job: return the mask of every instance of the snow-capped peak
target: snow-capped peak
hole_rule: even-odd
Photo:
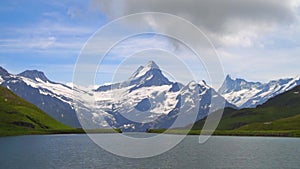
[[[128,81],[126,81],[120,85],[124,87],[129,86],[134,86],[129,90],[131,91],[139,88],[146,87],[155,86],[170,85],[173,83],[169,81],[167,77],[164,76],[162,72],[159,68],[154,61],[150,61],[144,66],[142,66],[138,68]]]
[[[237,79],[233,80],[230,76],[227,76],[222,86],[219,90],[219,93],[231,103],[241,108],[251,108],[264,103],[265,102],[269,99],[277,95],[287,91],[298,85],[300,85],[300,79],[298,76],[294,78],[288,78],[276,80],[273,80],[267,83],[253,82],[249,82],[245,80],[241,79]]]
[[[148,71],[156,69],[160,70],[158,65],[153,61],[149,61],[145,66],[140,66],[133,74],[130,79],[135,79],[140,77],[146,74]]]
[[[164,76],[162,72],[154,61],[150,61],[144,66],[140,66],[132,75],[129,79],[123,82],[107,85],[103,85],[99,87],[99,88],[95,90],[101,92],[110,90],[118,88],[125,88],[129,86],[132,86],[129,91],[131,92],[133,90],[144,87],[156,86],[169,85],[173,84],[173,83],[169,81],[167,77]],[[180,87],[180,86],[181,85],[177,86]]]
[[[249,89],[258,88],[262,85],[260,82],[249,82],[243,79],[238,78],[234,79],[229,75],[227,75],[224,82],[221,87],[218,91],[218,93],[224,94],[225,93],[233,92],[238,91],[245,89]]]
[[[159,69],[158,65],[153,61],[149,61],[146,65],[145,67],[147,68],[154,69]]]
[[[36,70],[27,70],[17,75],[24,77],[29,78],[35,81],[39,80],[39,79],[45,82],[50,82],[50,81],[45,75],[43,72]]]

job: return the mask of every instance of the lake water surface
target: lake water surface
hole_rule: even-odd
[[[205,169],[214,168],[254,168],[261,169],[268,168],[272,169],[277,168],[300,168],[300,139],[296,138],[255,137],[223,137],[219,136],[211,137],[209,141],[202,145],[198,144],[198,136],[188,136],[177,146],[164,154],[154,157],[142,159],[131,159],[116,156],[102,149],[92,142],[87,135],[38,135],[34,136],[0,137],[0,168],[7,169],[13,168],[20,169],[27,169],[68,168],[72,169],[95,168],[106,168],[110,169],[135,168],[186,168],[190,169],[195,168],[201,168]],[[105,133],[100,136],[105,138]]]

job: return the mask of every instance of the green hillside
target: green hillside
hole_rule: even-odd
[[[258,123],[254,123],[240,127],[239,130],[300,130],[300,115],[296,115],[296,116],[285,118],[277,120],[270,122]]]
[[[60,123],[55,120],[38,108],[30,103],[19,97],[6,88],[0,87],[0,136],[7,135],[33,134],[51,133],[55,133],[54,131],[72,130],[72,128]]]
[[[217,129],[218,130],[232,130],[236,129],[241,130],[250,130],[254,131],[263,130],[300,130],[300,86],[299,86],[289,91],[279,95],[271,99],[262,105],[252,109],[246,109],[236,110],[227,108],[224,111],[222,119]],[[206,119],[198,121],[194,124],[193,129],[201,129]]]

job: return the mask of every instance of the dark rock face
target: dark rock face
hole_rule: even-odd
[[[149,99],[147,98],[144,99],[135,106],[135,110],[136,109],[139,111],[143,112],[148,111],[151,107],[151,103]]]
[[[0,67],[0,76],[6,76],[10,75],[7,70],[3,69],[5,68]]]
[[[50,82],[50,81],[45,75],[43,72],[36,70],[27,70],[17,75],[20,76],[25,77],[36,81],[36,79],[40,79],[45,82]]]

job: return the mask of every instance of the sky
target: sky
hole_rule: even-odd
[[[271,0],[246,0],[242,1],[232,0],[163,0],[153,0],[149,1],[143,0],[91,0],[87,1],[75,0],[58,1],[60,0],[46,1],[24,0],[2,0],[0,8],[0,65],[12,73],[16,74],[28,69],[37,69],[43,71],[51,80],[64,83],[72,81],[74,67],[88,40],[93,39],[99,30],[114,20],[127,15],[144,12],[159,12],[166,13],[183,18],[197,27],[209,40],[214,46],[224,70],[224,75],[229,74],[233,77],[243,78],[252,81],[259,81],[266,82],[270,80],[300,75],[300,11],[300,0],[275,1]],[[147,60],[154,60],[164,71],[175,79],[185,83],[189,81],[189,76],[181,72],[188,71],[197,76],[192,77],[198,81],[203,79],[207,81],[209,76],[203,64],[191,61],[192,52],[179,41],[163,36],[152,34],[143,34],[126,39],[116,44],[106,55],[105,59],[100,63],[94,63],[100,65],[95,83],[102,84],[125,79],[141,65],[146,64]],[[198,43],[198,39],[189,31],[183,31],[185,25],[162,19],[156,20],[150,17],[145,17],[144,22],[151,31],[162,31],[166,34],[171,34],[179,31],[191,42]],[[141,22],[126,22],[121,26],[122,33],[112,29],[106,34],[105,41],[99,43],[96,47],[100,46],[104,43],[114,42],[119,34],[137,29]],[[202,46],[204,56],[206,51],[212,47]],[[183,70],[175,65],[184,63]],[[172,65],[167,62],[171,60],[175,63]],[[103,53],[92,53],[96,55]]]

